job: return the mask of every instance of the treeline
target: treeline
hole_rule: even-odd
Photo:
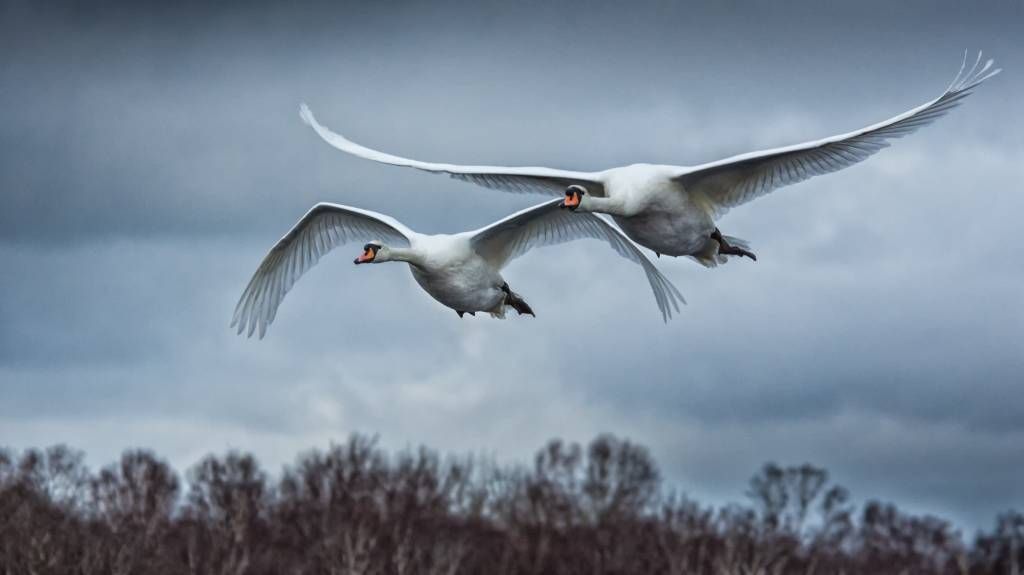
[[[16,453],[0,450],[0,574],[129,574],[144,573],[277,574],[663,574],[879,574],[883,573],[1018,574],[1024,565],[1024,514],[1009,512],[998,517],[994,529],[966,543],[949,522],[934,517],[909,515],[889,504],[870,502],[855,508],[846,489],[831,483],[825,470],[808,465],[788,467],[767,464],[750,480],[747,505],[710,508],[666,489],[646,448],[609,436],[601,436],[585,447],[554,441],[538,452],[531,467],[503,467],[470,458],[445,458],[427,449],[388,455],[366,437],[354,436],[345,444],[305,454],[273,480],[250,454],[233,452],[203,459],[181,480],[169,465],[148,451],[130,451],[95,475],[84,467],[82,453],[62,447]]]

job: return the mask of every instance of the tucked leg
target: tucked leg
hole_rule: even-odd
[[[510,289],[506,281],[501,287],[502,291],[506,294],[505,300],[505,304],[513,308],[519,315],[528,314],[535,317],[535,314],[528,304],[519,296],[510,290]]]
[[[710,237],[718,242],[719,246],[719,253],[725,255],[734,255],[742,257],[747,257],[755,261],[757,260],[756,255],[748,250],[742,248],[738,246],[732,246],[724,238],[719,229],[716,228]]]

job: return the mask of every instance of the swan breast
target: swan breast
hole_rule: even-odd
[[[700,251],[715,228],[711,215],[704,209],[671,176],[675,173],[662,166],[630,166],[629,171],[612,180],[614,184],[608,187],[622,195],[627,207],[625,213],[613,216],[620,228],[634,241],[661,254],[676,256],[691,255]]]
[[[500,304],[504,296],[500,288],[504,281],[500,273],[483,258],[467,246],[455,245],[448,245],[443,249],[429,250],[428,254],[419,265],[410,265],[411,273],[418,284],[433,298],[444,305],[460,311],[490,311]]]

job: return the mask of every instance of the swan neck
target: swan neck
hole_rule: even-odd
[[[411,264],[418,265],[421,261],[420,255],[411,248],[406,248],[392,247],[388,250],[390,251],[388,261],[395,261],[406,262]]]
[[[585,196],[581,202],[578,211],[604,213],[612,215],[624,215],[624,207],[621,202],[613,198],[605,197],[601,197]]]

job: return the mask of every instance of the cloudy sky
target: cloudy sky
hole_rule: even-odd
[[[302,451],[358,432],[377,433],[387,448],[421,444],[523,462],[550,437],[584,441],[608,431],[650,446],[670,482],[709,502],[741,501],[746,479],[765,461],[821,464],[860,499],[878,498],[954,519],[969,529],[987,525],[999,510],[1024,507],[1024,254],[1020,231],[1024,205],[1024,4],[870,2],[822,11],[814,1],[782,9],[770,2],[718,2],[711,5],[513,2],[331,4],[322,8],[95,3],[90,7],[49,8],[18,0],[0,2],[0,374],[0,445],[20,448],[64,442],[84,449],[97,467],[133,445],[154,448],[183,470],[205,453],[250,449],[273,471]],[[595,170],[636,162],[694,164],[735,153],[818,138],[881,120],[934,97],[952,80],[964,49],[984,48],[1005,70],[952,114],[856,167],[785,189],[733,211],[720,224],[725,233],[749,239],[759,258],[708,271],[685,259],[657,262],[690,301],[679,318],[663,326],[642,274],[596,241],[543,249],[513,263],[504,275],[537,311],[537,319],[461,319],[422,293],[402,265],[351,266],[356,245],[339,249],[298,282],[264,341],[237,338],[228,327],[235,301],[266,249],[316,201],[335,201],[387,212],[422,232],[472,229],[544,198],[501,194],[449,179],[357,160],[325,146],[297,117],[298,103],[307,100],[323,122],[363,143],[418,159]]]

